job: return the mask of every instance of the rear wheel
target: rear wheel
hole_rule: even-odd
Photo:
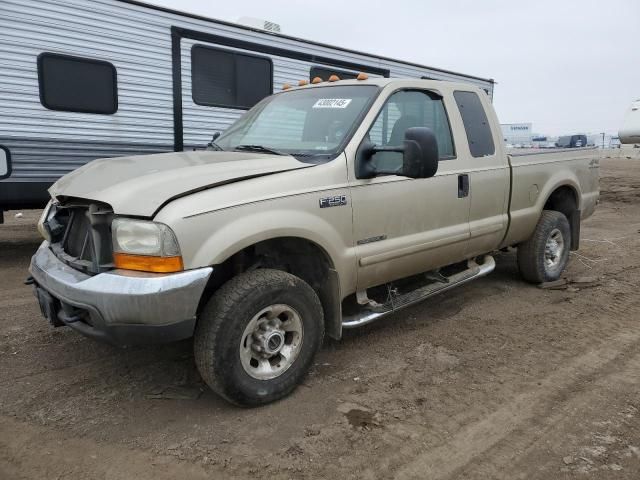
[[[266,269],[260,269],[244,273],[230,280],[214,294],[205,307],[200,317],[194,339],[195,360],[202,377],[214,391],[233,403],[245,406],[253,406],[272,402],[288,394],[301,382],[322,342],[324,332],[323,311],[318,297],[312,288],[298,277],[282,271]]]
[[[524,279],[533,283],[541,283],[559,279],[568,262],[571,242],[571,233],[569,223],[565,215],[556,211],[544,210],[534,232],[528,240],[518,246],[517,257],[519,270]]]

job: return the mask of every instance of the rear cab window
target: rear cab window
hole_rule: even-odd
[[[454,91],[454,98],[462,118],[465,129],[471,155],[474,157],[483,157],[495,154],[495,146],[492,131],[485,110],[479,97],[475,92],[465,91]]]

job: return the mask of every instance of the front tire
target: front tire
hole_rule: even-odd
[[[556,211],[544,210],[532,235],[527,241],[519,245],[517,251],[517,260],[520,273],[525,280],[532,283],[540,283],[558,280],[568,263],[571,241],[571,232],[568,220],[564,214]]]
[[[317,295],[309,285],[299,278],[283,271],[268,269],[258,269],[238,275],[222,286],[207,303],[200,316],[194,337],[194,348],[196,364],[205,382],[217,393],[231,402],[243,406],[255,406],[272,402],[289,394],[302,380],[322,343],[324,332],[323,310]]]

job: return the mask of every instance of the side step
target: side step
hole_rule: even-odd
[[[474,279],[487,275],[495,269],[495,261],[492,256],[486,255],[482,264],[478,264],[473,260],[468,260],[468,268],[462,272],[447,277],[446,283],[440,282],[431,283],[402,295],[397,296],[386,303],[375,308],[375,311],[370,308],[365,308],[356,314],[344,316],[341,324],[344,329],[356,328],[367,324],[373,321],[443,292],[466,283]]]

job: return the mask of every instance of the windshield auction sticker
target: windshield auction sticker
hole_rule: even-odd
[[[318,99],[312,108],[338,108],[343,109],[347,107],[353,99],[335,98],[328,98],[326,99]]]

